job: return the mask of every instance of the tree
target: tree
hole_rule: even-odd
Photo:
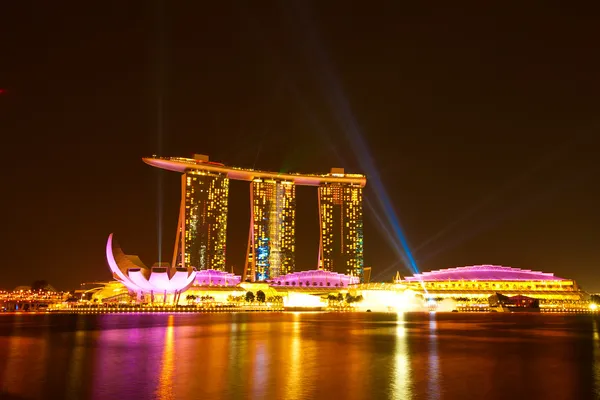
[[[338,293],[337,300],[340,302],[344,301],[344,295],[342,293]]]
[[[259,290],[256,295],[256,300],[259,302],[265,302],[266,298],[266,297],[265,293],[261,290]]]
[[[593,294],[595,295],[591,295],[590,300],[591,303],[596,304],[600,304],[600,295],[599,295]]]
[[[33,291],[42,290],[47,290],[47,288],[49,285],[47,281],[45,280],[37,280],[32,283],[31,288]]]
[[[197,298],[198,297],[192,294],[188,294],[186,297],[186,301],[187,299],[188,304],[194,302]]]
[[[266,301],[270,303],[280,303],[283,301],[283,297],[278,295],[274,296],[272,296],[268,297]]]
[[[346,293],[345,300],[347,304],[349,304],[359,302],[363,300],[363,296],[361,295],[354,296],[349,293]]]
[[[255,295],[250,291],[248,291],[245,296],[246,303],[247,302],[254,302],[255,298]]]

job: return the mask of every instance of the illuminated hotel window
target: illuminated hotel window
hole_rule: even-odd
[[[228,180],[224,175],[218,174],[204,173],[206,174],[194,174],[193,179],[186,178],[187,183],[185,201],[185,239],[185,254],[186,264],[199,270],[206,269],[225,270],[226,227],[228,194]]]

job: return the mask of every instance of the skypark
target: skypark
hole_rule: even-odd
[[[346,174],[342,168],[332,168],[330,174],[309,174],[272,172],[226,166],[223,164],[209,161],[207,156],[201,155],[195,155],[193,159],[177,157],[155,157],[143,158],[144,162],[152,166],[163,169],[183,173],[187,171],[194,170],[224,174],[228,179],[247,181],[252,181],[255,179],[272,179],[290,181],[297,185],[310,186],[319,186],[324,183],[341,183],[358,185],[363,188],[366,183],[366,176],[359,174]]]
[[[179,172],[181,176],[181,201],[176,240],[171,267],[226,271],[226,246],[229,187],[229,179],[246,181],[250,183],[250,218],[248,242],[242,281],[267,281],[295,272],[296,199],[295,190],[296,185],[316,186],[318,190],[319,226],[315,233],[319,235],[319,250],[316,269],[357,277],[363,281],[363,214],[362,210],[363,190],[367,180],[364,175],[348,174],[341,168],[333,168],[329,174],[279,173],[232,167],[209,161],[208,156],[195,155],[193,159],[176,157],[164,158],[155,157],[142,159],[145,163],[158,168]]]

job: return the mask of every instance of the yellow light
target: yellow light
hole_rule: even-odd
[[[591,303],[589,306],[590,310],[594,311],[598,309],[598,305],[594,303]]]

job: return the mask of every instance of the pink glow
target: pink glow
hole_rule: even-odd
[[[212,270],[202,270],[197,272],[195,281],[196,285],[203,286],[210,286],[214,285],[221,286],[237,286],[241,281],[241,276],[236,275],[224,271]]]
[[[113,238],[113,234],[111,233],[108,239],[106,249],[106,255],[109,266],[114,275],[119,279],[116,279],[120,281],[128,288],[134,291],[138,291],[139,289],[134,283],[129,280],[127,276],[125,276],[118,266],[114,257],[112,247]]]
[[[182,292],[188,289],[193,283],[196,277],[197,273],[197,271],[193,269],[187,278],[185,285],[182,289],[180,289]]]
[[[129,272],[128,270],[128,276],[134,284],[135,284],[140,288],[145,291],[157,290],[152,286],[152,285],[143,275],[141,271],[130,270]]]
[[[172,291],[171,284],[167,272],[152,272],[149,279],[149,284],[159,292],[168,291],[168,292]]]
[[[176,288],[186,287],[186,281],[187,283],[188,274],[187,270],[185,271],[175,271],[175,273],[171,276],[170,283],[171,287]]]
[[[196,270],[175,270],[170,278],[169,271],[161,272],[150,272],[148,280],[144,275],[144,271],[138,268],[132,269],[128,269],[125,274],[117,263],[113,253],[113,234],[111,233],[107,241],[106,252],[107,261],[115,279],[121,282],[129,289],[137,293],[141,293],[153,291],[158,293],[166,291],[170,293],[177,291],[184,291],[191,286],[196,276]]]
[[[457,280],[501,281],[561,281],[566,279],[554,276],[554,274],[502,266],[488,265],[471,266],[452,268],[425,272],[406,278],[407,281],[434,281]]]
[[[274,278],[270,281],[270,285],[276,286],[315,287],[346,287],[352,284],[358,284],[360,280],[359,277],[351,276],[323,270],[311,270],[292,273]]]

